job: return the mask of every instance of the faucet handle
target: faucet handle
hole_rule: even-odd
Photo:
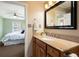
[[[46,33],[44,32],[41,33],[42,36],[46,36]]]

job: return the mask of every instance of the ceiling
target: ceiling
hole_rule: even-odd
[[[24,6],[20,5],[19,4],[13,3],[12,2],[0,2],[0,16],[4,18],[10,18],[10,19],[24,19],[25,14],[24,13],[25,13],[25,9],[24,9]],[[14,14],[16,13],[16,16]],[[17,16],[17,17],[16,17]]]
[[[22,1],[20,2],[27,3],[43,3],[43,4],[47,1]]]

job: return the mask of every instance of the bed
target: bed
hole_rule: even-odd
[[[0,42],[0,57],[23,57],[24,55],[24,41],[25,35],[22,30],[22,34],[19,30],[18,32],[14,32],[6,34],[2,39]]]

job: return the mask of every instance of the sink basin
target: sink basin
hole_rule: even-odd
[[[54,37],[46,36],[41,39],[45,40],[55,40],[57,38]]]
[[[44,40],[51,40],[53,39],[45,38],[41,38]]]

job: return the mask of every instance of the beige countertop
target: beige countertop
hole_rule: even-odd
[[[51,37],[53,38],[42,39],[44,38],[44,37],[40,35],[36,34],[33,36],[35,37],[49,45],[59,50],[64,52],[65,51],[77,46],[79,46],[79,43],[74,42],[62,39],[56,38]]]

